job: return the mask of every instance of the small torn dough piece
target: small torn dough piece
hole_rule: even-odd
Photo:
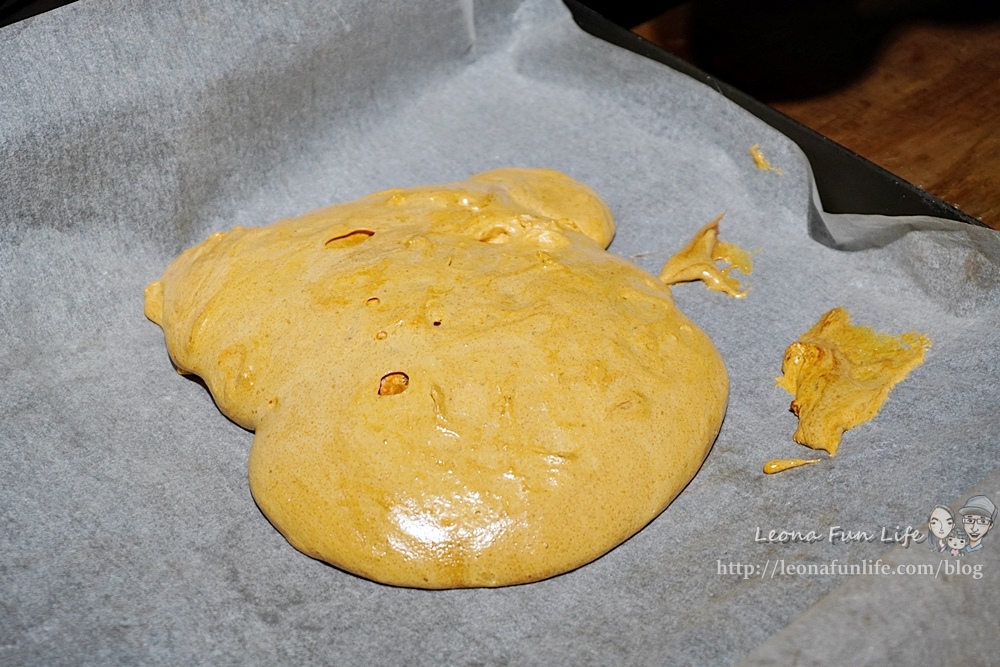
[[[780,175],[783,173],[781,169],[773,167],[764,155],[759,144],[754,144],[749,150],[751,156],[757,169],[764,171],[771,171]]]
[[[905,378],[912,369],[921,364],[931,343],[927,335],[911,332],[894,336],[878,333],[869,327],[852,325],[848,312],[841,308],[835,308],[827,313],[809,330],[787,348],[782,367],[783,375],[776,379],[778,385],[796,397],[789,406],[799,419],[799,425],[793,436],[794,441],[814,449],[822,449],[834,457],[844,432],[873,418],[887,399],[893,387]]]
[[[720,215],[700,229],[691,241],[681,250],[667,261],[658,278],[667,285],[700,280],[711,290],[720,291],[737,298],[745,296],[748,290],[742,289],[738,280],[730,275],[734,268],[746,275],[752,274],[752,261],[750,253],[734,244],[719,241],[719,223],[724,216]],[[721,268],[716,265],[717,260],[727,265]]]

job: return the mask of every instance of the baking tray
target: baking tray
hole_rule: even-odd
[[[383,3],[241,0],[139,1],[124,11],[110,0],[86,0],[1,33],[0,109],[0,390],[8,407],[0,413],[0,555],[0,661],[15,664],[269,664],[337,659],[346,664],[732,664],[763,644],[788,652],[796,638],[844,640],[842,648],[892,646],[896,662],[919,662],[938,633],[973,658],[970,633],[992,631],[1000,551],[992,542],[977,559],[985,580],[875,582],[863,576],[843,583],[868,595],[843,596],[837,579],[784,578],[764,583],[720,574],[721,562],[889,558],[883,544],[762,545],[754,528],[920,525],[935,503],[961,503],[975,483],[1000,496],[984,477],[995,465],[997,385],[996,313],[1000,311],[1000,234],[950,220],[944,228],[839,252],[806,233],[813,191],[807,160],[791,140],[697,80],[580,30],[557,0],[432,0]],[[699,225],[723,212],[726,238],[758,252],[749,298],[734,302],[692,285],[676,289],[675,299],[714,338],[730,371],[733,401],[706,467],[659,519],[605,557],[560,578],[498,590],[433,592],[392,589],[352,577],[299,554],[260,515],[246,489],[247,433],[221,417],[203,387],[173,374],[158,329],[142,317],[142,290],[182,248],[235,224],[256,225],[387,187],[444,181],[510,163],[562,168],[606,195],[621,225],[612,250],[654,272]],[[788,396],[772,385],[786,345],[835,304],[877,329],[925,331],[935,341],[928,361],[896,390],[880,417],[851,434],[836,462],[766,478],[759,468],[766,459],[798,454]],[[881,641],[907,635],[875,620],[899,618],[922,610],[940,631],[897,646]],[[782,174],[757,170],[746,149],[758,142]],[[881,216],[868,222],[878,230],[916,224]],[[846,601],[869,607],[814,621]],[[895,557],[931,557],[929,551],[895,549]],[[706,511],[725,531],[704,532]],[[800,631],[804,621],[825,629],[823,637]],[[976,600],[976,612],[957,613],[964,600]],[[879,585],[903,585],[887,596]]]

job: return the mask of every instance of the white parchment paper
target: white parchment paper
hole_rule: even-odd
[[[879,559],[891,545],[880,541],[757,542],[759,530],[869,531],[924,525],[935,504],[961,505],[967,491],[997,469],[1000,252],[997,233],[956,223],[821,215],[816,209],[808,163],[794,144],[699,82],[582,33],[556,0],[435,0],[396,2],[217,0],[84,0],[0,31],[0,661],[6,664],[339,664],[344,665],[731,664],[752,653],[793,660],[781,631],[815,604],[828,605],[858,576],[735,576],[728,567]],[[251,435],[222,417],[203,386],[173,373],[159,329],[142,316],[142,291],[180,251],[218,229],[261,224],[389,187],[460,180],[477,171],[512,164],[560,169],[597,189],[618,216],[619,232],[611,249],[655,272],[703,223],[724,212],[723,237],[758,252],[749,297],[737,302],[694,285],[675,288],[677,302],[714,338],[732,374],[730,407],[722,431],[702,471],[672,506],[636,536],[595,563],[546,582],[497,590],[423,591],[384,587],[341,572],[294,551],[256,509],[246,484],[246,458]],[[934,341],[925,364],[899,385],[877,419],[846,434],[837,459],[772,477],[760,473],[764,460],[808,453],[793,443],[789,396],[774,386],[786,345],[838,304],[880,331],[923,331]],[[948,632],[962,622],[994,625],[1000,606],[995,568],[982,578],[894,579],[908,596],[905,630],[930,643],[926,627],[938,629],[933,650],[983,657],[995,635]],[[875,645],[900,628],[810,613],[826,636]],[[968,603],[961,616],[934,605],[935,590]],[[757,143],[781,173],[756,170],[748,151]],[[883,595],[869,601],[891,614],[898,602]],[[1000,535],[986,535],[985,550],[1000,551]]]

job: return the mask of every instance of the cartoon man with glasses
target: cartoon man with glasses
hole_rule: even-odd
[[[969,498],[959,512],[962,516],[962,524],[969,537],[968,545],[964,549],[964,553],[972,553],[982,548],[981,540],[991,528],[997,516],[997,507],[988,497],[980,495]]]

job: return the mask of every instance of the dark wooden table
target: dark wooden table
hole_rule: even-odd
[[[763,99],[778,110],[975,217],[994,229],[1000,229],[1000,21],[952,22],[924,19],[900,22],[885,33],[865,70],[845,84],[814,97],[784,101]],[[636,33],[672,53],[702,67],[690,42],[691,7],[689,2],[635,28]]]

